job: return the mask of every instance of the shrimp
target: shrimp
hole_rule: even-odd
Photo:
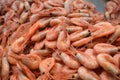
[[[60,31],[59,34],[57,41],[57,48],[61,50],[66,51],[70,46],[70,40],[69,35],[65,32],[67,31]]]
[[[45,45],[47,48],[54,49],[58,47],[55,45],[57,45],[57,41],[51,41],[45,40]]]
[[[84,29],[82,27],[78,26],[68,26],[70,27],[66,27],[67,32],[69,33],[73,33],[78,31],[82,31]]]
[[[61,59],[58,54],[57,52],[53,52],[52,55],[53,58],[57,61],[61,61]]]
[[[68,17],[74,18],[72,17],[76,18],[75,17],[77,18],[78,17],[89,17],[91,15],[88,13],[72,13],[68,14]]]
[[[20,57],[21,62],[27,66],[29,68],[35,70],[33,69],[38,69],[39,67],[39,63],[41,62],[41,58],[36,54],[30,54],[26,55],[22,55],[20,56],[21,58]]]
[[[24,1],[24,6],[26,11],[30,10],[30,5],[29,1],[25,0]]]
[[[88,49],[84,52],[78,51],[74,49],[75,53],[75,57],[79,60],[79,62],[87,68],[90,69],[95,69],[99,67],[99,64],[98,63],[95,55],[93,49]]]
[[[74,42],[75,41],[82,39],[82,38],[90,36],[91,34],[90,30],[83,30],[85,31],[80,32],[82,31],[77,31],[70,35],[70,40]]]
[[[111,43],[112,43],[119,37],[120,33],[120,26],[118,25],[117,24],[116,29],[115,31],[109,39],[108,42]]]
[[[5,15],[4,20],[6,23],[9,19],[10,20],[14,17],[15,13],[14,10],[9,10]]]
[[[18,13],[16,13],[18,17],[22,12],[24,9],[24,3],[21,1],[17,0],[16,2],[15,0],[11,6],[12,9]]]
[[[37,33],[31,37],[31,40],[34,41],[39,41],[45,38],[48,32],[49,32],[48,28],[47,30],[44,30]]]
[[[60,31],[54,30],[57,28],[54,27],[49,31],[48,32],[46,35],[46,39],[50,41],[56,40],[58,38],[59,32]]]
[[[72,6],[71,6],[73,1],[75,0],[66,0],[64,4],[64,7],[68,13],[72,12],[73,10]]]
[[[16,74],[18,78],[17,80],[31,80],[26,76],[24,74],[18,67],[14,66],[12,67],[14,74]]]
[[[92,41],[93,39],[93,37],[91,35],[90,37],[84,38],[80,40],[76,41],[72,43],[72,46],[76,47],[80,47]]]
[[[26,75],[30,80],[35,80],[35,75],[31,72],[29,68],[19,61],[17,61],[17,64],[16,64],[18,68],[20,68]]]
[[[26,46],[28,44],[28,40],[31,39],[32,35],[33,36],[37,29],[46,27],[47,23],[48,25],[49,23],[51,19],[51,18],[46,20],[46,18],[42,19],[34,24],[33,26],[29,28],[28,32],[23,38],[23,36],[19,38],[19,39],[14,42],[16,43],[12,43],[15,45],[12,45],[12,50],[16,52],[17,53],[21,52]],[[22,46],[18,46],[18,44],[21,45]],[[47,21],[44,21],[45,20]],[[41,22],[42,22],[42,23],[41,24]],[[19,44],[19,43],[20,43],[21,44]]]
[[[72,57],[71,57],[67,54],[65,52],[61,52],[60,54],[59,52],[59,56],[61,59],[69,68],[76,69],[80,66],[79,62]]]
[[[43,3],[41,1],[37,0],[35,0],[34,4],[33,2],[30,9],[31,11],[31,13],[34,13],[32,14],[40,12],[44,7]]]
[[[47,49],[35,50],[32,49],[30,52],[30,54],[36,54],[40,56],[49,56],[52,52],[52,51]]]
[[[93,71],[86,68],[82,66],[80,68],[79,66],[78,73],[78,74],[82,80],[100,80],[100,77],[94,72]]]
[[[45,40],[41,40],[43,41],[36,42],[34,46],[34,49],[37,50],[42,49],[45,45]]]
[[[114,78],[116,77],[114,77],[108,73],[104,71],[100,74],[100,78],[103,80],[118,80]]]
[[[119,64],[120,60],[120,53],[116,54],[113,56],[113,58],[114,60],[116,65],[118,66],[116,67],[120,67],[120,62]]]
[[[113,57],[108,54],[102,53],[104,54],[99,54],[97,57],[98,62],[102,68],[116,77],[120,79],[119,76],[120,75],[120,71],[118,67],[117,67],[113,58]]]
[[[4,55],[2,57],[2,63],[1,67],[2,65],[1,76],[2,80],[8,80],[9,76],[10,69],[10,65],[9,65],[7,57]]]
[[[10,80],[18,80],[17,76],[18,78],[18,75],[16,74],[14,74],[10,76]]]
[[[51,77],[50,72],[50,71],[53,67],[55,63],[55,59],[53,58],[48,58],[44,59],[44,60],[40,62],[39,67],[40,72],[42,76],[46,76]]]
[[[26,22],[28,17],[29,17],[30,12],[28,11],[23,11],[20,16],[19,24],[20,23],[25,23]]]
[[[114,54],[118,52],[119,51],[119,47],[114,46],[110,44],[104,43],[100,43],[96,44],[93,48],[95,52],[95,53],[99,54],[103,53]]]
[[[17,61],[15,58],[9,55],[7,57],[9,63],[15,65],[16,65]]]
[[[92,35],[94,38],[94,39],[102,37],[107,36],[115,32],[115,28],[112,26],[113,25],[108,22],[100,22],[94,25],[95,30],[92,34]]]

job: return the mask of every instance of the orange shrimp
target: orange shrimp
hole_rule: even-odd
[[[10,65],[9,65],[7,57],[4,55],[2,57],[2,66],[1,64],[2,67],[1,72],[1,76],[2,80],[8,80],[9,76],[10,69]]]
[[[83,30],[85,31],[80,32],[82,31],[77,31],[70,35],[70,40],[72,41],[76,41],[81,39],[87,37],[91,36],[91,34],[90,30]]]
[[[32,49],[30,52],[30,54],[36,54],[40,56],[48,56],[53,52],[51,50],[47,49],[35,50]]]
[[[12,68],[14,75],[15,73],[18,79],[16,80],[31,80],[26,76],[24,74],[18,67],[14,66]]]
[[[18,75],[16,74],[14,74],[10,76],[10,80],[18,80],[17,76],[18,78]]]
[[[119,25],[115,26],[116,28],[116,30],[115,31],[109,39],[108,41],[109,43],[113,43],[118,37],[119,40],[120,35],[119,37],[120,33],[120,26]]]
[[[9,55],[7,57],[9,63],[15,65],[16,65],[17,61],[15,58]]]
[[[36,50],[42,49],[45,45],[45,40],[41,40],[43,41],[37,42],[35,43],[34,48]]]
[[[56,61],[61,61],[61,59],[58,54],[58,52],[54,52],[53,51],[52,56]]]
[[[116,79],[115,78],[115,77],[104,71],[100,74],[100,78],[103,80],[118,80]]]
[[[41,58],[36,54],[32,54],[24,55],[23,54],[19,57],[22,57],[20,59],[23,64],[24,64],[29,68],[34,70],[39,68],[39,63],[41,62]]]
[[[31,13],[34,13],[32,14],[40,12],[44,7],[43,3],[42,2],[38,0],[33,0],[36,2],[32,3],[30,10],[31,10]]]
[[[31,72],[29,68],[19,61],[17,61],[17,67],[21,69],[26,75],[30,80],[35,80],[35,75]]]
[[[99,54],[97,57],[98,62],[102,68],[113,75],[119,79],[120,79],[119,77],[120,73],[120,71],[118,67],[117,67],[113,58],[113,57],[108,54],[102,53],[104,54]]]
[[[119,47],[117,47],[113,45],[105,43],[99,43],[95,45],[93,49],[94,49],[95,53],[99,54],[103,53],[114,54],[118,52],[119,51]]]
[[[65,31],[67,30],[62,30],[64,31],[60,31],[59,34],[57,41],[57,48],[61,50],[66,51],[70,46],[70,38],[67,32]]]
[[[94,39],[102,37],[107,36],[115,32],[115,28],[113,27],[111,23],[107,22],[100,22],[94,25],[95,30],[92,34],[92,35],[94,38]]]
[[[119,51],[117,55],[116,53],[113,57],[114,60],[116,65],[118,66],[116,67],[120,67],[120,62],[119,64],[120,60],[120,54]]]
[[[78,26],[68,26],[70,27],[66,27],[66,29],[68,33],[72,33],[78,31],[82,31],[84,29],[82,27]]]
[[[48,58],[44,59],[44,60],[40,62],[39,67],[40,72],[42,76],[46,76],[51,77],[50,72],[50,71],[53,67],[55,63],[55,62],[54,58]]]
[[[54,49],[58,47],[55,45],[57,45],[57,41],[51,41],[45,40],[45,45],[47,48]]]
[[[48,28],[47,30],[44,30],[37,33],[31,37],[31,40],[34,41],[39,41],[45,38],[47,33],[49,32]]]
[[[90,69],[95,69],[99,67],[99,64],[98,63],[95,55],[93,49],[88,49],[84,52],[78,51],[74,49],[75,53],[75,57],[79,60],[79,62],[87,68]]]
[[[62,52],[58,54],[61,59],[65,64],[66,65],[71,68],[74,69],[80,68],[79,67],[80,65],[78,61],[64,52]]]
[[[59,32],[60,31],[54,30],[57,28],[53,27],[51,30],[50,29],[46,35],[46,39],[50,41],[56,40],[58,38]]]
[[[79,75],[81,79],[86,80],[100,80],[100,78],[96,73],[91,70],[88,69],[82,66],[78,69],[78,75]]]

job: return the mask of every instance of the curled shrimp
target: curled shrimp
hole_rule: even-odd
[[[72,57],[71,57],[67,54],[65,52],[61,52],[60,54],[59,52],[59,55],[62,61],[69,67],[73,69],[77,69],[80,65],[79,62]]]
[[[53,58],[47,58],[43,60],[42,60],[39,65],[39,69],[42,76],[46,76],[51,77],[50,72],[50,71],[53,67],[55,63],[55,59]]]
[[[99,54],[97,57],[98,62],[102,68],[116,77],[119,78],[120,72],[119,68],[117,67],[113,58],[113,57],[108,54],[106,54],[102,53],[104,54]]]
[[[46,36],[46,39],[50,41],[55,40],[58,38],[59,33],[60,32],[54,29],[57,29],[53,27],[50,31],[49,30]],[[51,35],[50,36],[50,34],[51,34]]]
[[[93,35],[94,39],[106,36],[111,34],[115,32],[115,28],[113,27],[111,23],[107,22],[100,22],[94,25],[95,30],[92,35]]]
[[[100,80],[100,77],[94,72],[82,66],[78,69],[78,75],[79,75],[81,79],[86,80]]]
[[[64,51],[68,49],[70,46],[70,40],[69,35],[65,32],[67,31],[62,30],[64,31],[60,31],[59,34],[57,41],[57,48]]]
[[[40,12],[44,7],[43,3],[41,1],[37,0],[34,1],[36,2],[32,3],[30,10],[31,8],[31,13],[34,13],[32,14]]]
[[[93,49],[94,49],[95,53],[99,54],[103,53],[114,54],[118,52],[119,51],[119,47],[114,46],[110,44],[104,43],[99,43],[95,45]]]
[[[38,69],[39,67],[39,63],[41,62],[41,58],[36,54],[30,54],[28,55],[21,55],[21,58],[20,59],[23,64],[24,64],[29,68],[35,70],[33,69]]]
[[[98,63],[95,55],[93,49],[88,49],[84,52],[81,52],[76,50],[75,52],[75,56],[79,61],[79,62],[87,68],[90,69],[95,69],[99,67],[99,64]]]

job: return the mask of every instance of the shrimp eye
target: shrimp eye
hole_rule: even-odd
[[[73,76],[72,74],[72,78],[75,78],[74,74]]]
[[[77,54],[78,53],[75,53],[75,57]]]
[[[54,14],[50,13],[50,17],[51,16]]]
[[[46,73],[44,72],[40,73],[43,75]]]

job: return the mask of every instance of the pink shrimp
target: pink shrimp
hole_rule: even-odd
[[[116,67],[120,67],[120,62],[119,64],[120,60],[120,54],[119,51],[117,55],[116,53],[113,57],[114,60],[116,65],[118,66]]]
[[[32,49],[30,52],[30,54],[36,54],[40,56],[49,56],[52,52],[52,51],[47,49],[35,50]]]
[[[21,69],[26,75],[30,80],[35,80],[35,75],[31,72],[29,68],[19,61],[17,61],[17,67]]]
[[[95,30],[92,35],[93,37],[94,35],[94,39],[102,37],[107,36],[115,32],[115,28],[113,27],[111,23],[107,22],[100,22],[94,25]]]
[[[2,60],[2,64],[1,67],[2,65],[1,76],[2,80],[8,80],[9,76],[10,69],[10,65],[9,65],[7,57],[4,55],[3,54]]]
[[[39,67],[39,63],[41,62],[41,58],[36,54],[31,54],[27,55],[23,55],[19,56],[22,57],[20,59],[24,65],[25,64],[28,68],[35,70],[33,69],[38,69]]]
[[[70,39],[68,33],[67,34],[66,30],[62,30],[64,31],[60,31],[59,34],[57,41],[57,48],[61,50],[66,51],[70,46]]]
[[[64,6],[64,7],[68,13],[71,12],[72,12],[72,6],[71,6],[73,1],[75,0],[66,0]]]
[[[81,66],[78,70],[78,75],[79,75],[81,79],[86,80],[100,80],[100,77],[94,72],[93,71],[86,68],[82,66],[82,68]]]
[[[41,40],[43,41],[36,42],[34,46],[34,49],[37,50],[42,49],[45,45],[45,40]]]
[[[51,41],[45,40],[45,45],[47,48],[54,49],[58,47],[55,45],[57,45],[57,41]]]
[[[80,32],[82,31],[77,31],[70,35],[70,40],[72,41],[76,41],[81,39],[85,37],[91,36],[91,34],[90,30],[83,30],[85,31]]]
[[[104,43],[99,43],[95,45],[93,49],[94,49],[95,53],[99,54],[103,53],[114,54],[118,52],[119,51],[119,47],[114,46],[110,44]]]
[[[34,13],[32,14],[40,12],[44,7],[43,3],[41,1],[37,0],[34,1],[36,2],[32,3],[30,10],[31,8],[31,13]]]
[[[115,77],[104,71],[100,74],[100,78],[103,80],[118,80],[116,79],[115,78]]]
[[[113,58],[113,57],[108,54],[102,53],[104,54],[99,54],[97,57],[98,62],[103,69],[105,70],[119,79],[120,79],[119,77],[120,73],[120,71],[118,67],[117,67]]]
[[[63,52],[59,53],[59,55],[62,61],[69,67],[73,69],[77,69],[80,65],[79,62],[72,57],[65,53],[66,52]]]

